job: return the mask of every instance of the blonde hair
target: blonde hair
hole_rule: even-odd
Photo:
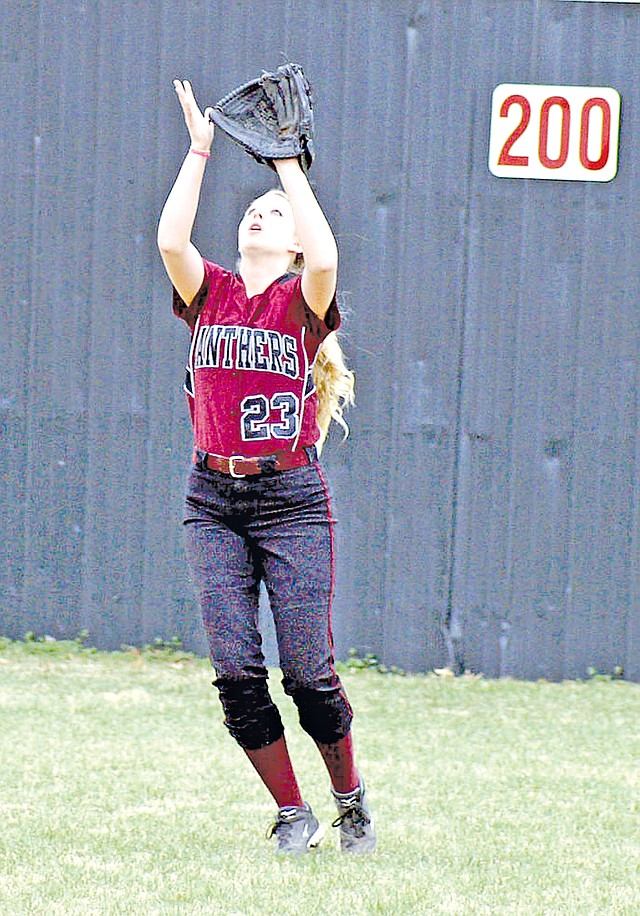
[[[316,445],[319,454],[327,437],[332,419],[340,426],[343,432],[343,440],[349,436],[349,427],[343,415],[345,407],[355,404],[355,375],[347,366],[336,332],[331,332],[325,339],[318,350],[313,369],[313,379],[318,399],[317,423],[320,430],[320,437]],[[291,273],[302,274],[304,267],[304,255],[298,252],[292,259],[289,269]],[[263,194],[274,193],[288,201],[288,196],[280,187],[272,187]]]
[[[335,332],[331,332],[325,339],[318,351],[313,369],[313,378],[318,398],[317,422],[320,430],[320,438],[316,445],[319,453],[327,437],[332,419],[343,429],[343,440],[349,436],[349,427],[343,416],[344,407],[355,404],[355,375],[346,365],[343,352]]]

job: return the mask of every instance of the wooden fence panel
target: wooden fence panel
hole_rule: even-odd
[[[315,92],[318,151],[311,178],[339,239],[345,350],[357,376],[358,408],[349,415],[351,438],[345,445],[334,432],[324,454],[337,517],[338,573],[334,626],[338,655],[352,648],[413,671],[451,664],[497,676],[583,677],[590,667],[640,679],[638,359],[640,132],[640,4],[512,0],[505,18],[503,0],[374,1],[264,0],[258,5],[194,0],[173,6],[153,0],[87,3],[0,0],[0,135],[6,241],[0,254],[3,328],[0,368],[0,518],[0,633],[74,636],[85,628],[96,645],[110,647],[178,636],[190,648],[207,651],[184,563],[180,520],[191,433],[181,386],[189,332],[170,314],[170,290],[154,245],[158,215],[188,143],[171,79],[191,78],[202,105],[210,104],[240,82],[289,58],[303,62]],[[503,82],[612,86],[622,94],[620,167],[609,184],[498,179],[487,168],[491,92]],[[194,239],[204,253],[230,267],[236,258],[236,223],[247,200],[275,179],[221,134],[207,171]],[[276,660],[272,631],[267,627],[269,659]]]

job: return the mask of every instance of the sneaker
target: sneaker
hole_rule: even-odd
[[[342,852],[359,853],[364,853],[372,851],[376,844],[376,839],[373,817],[366,796],[364,784],[362,781],[359,787],[352,792],[343,794],[332,791],[338,809],[339,815],[331,826],[339,827],[340,845]]]
[[[278,853],[297,854],[305,853],[319,844],[323,835],[323,830],[308,804],[302,807],[288,806],[279,809],[276,820],[267,833],[267,837],[276,836]]]

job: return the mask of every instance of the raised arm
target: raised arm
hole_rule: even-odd
[[[189,304],[200,288],[204,277],[204,267],[200,253],[191,241],[191,235],[196,216],[205,169],[214,134],[214,126],[209,117],[209,108],[202,113],[197,104],[189,81],[174,80],[174,87],[183,111],[186,125],[190,135],[191,145],[162,211],[157,232],[157,241],[161,256],[170,279],[184,301]]]
[[[304,268],[302,276],[302,292],[310,308],[323,318],[336,292],[338,260],[338,250],[332,230],[297,159],[274,160],[274,162],[280,181],[292,207],[298,239],[304,255]]]

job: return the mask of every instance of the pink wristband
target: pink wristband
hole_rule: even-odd
[[[190,148],[190,152],[200,156],[204,158],[210,158],[210,152],[193,148]]]

